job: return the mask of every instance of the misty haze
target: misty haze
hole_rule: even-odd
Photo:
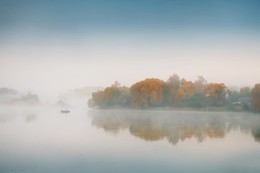
[[[199,0],[195,1],[189,0],[112,0],[45,1],[17,0],[2,0],[0,6],[0,173],[116,173],[158,173],[187,172],[203,173],[214,172],[236,173],[243,172],[256,173],[260,172],[260,36],[260,0],[219,0],[213,1]]]

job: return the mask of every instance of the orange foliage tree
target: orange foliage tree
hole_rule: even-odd
[[[181,82],[180,88],[178,89],[177,94],[177,99],[179,100],[183,100],[183,99],[191,97],[194,94],[195,90],[195,86],[192,81],[188,81],[184,79],[182,79]]]
[[[210,106],[224,106],[226,101],[226,93],[227,87],[222,83],[210,83],[210,85],[209,83],[205,89],[204,88],[204,93],[205,93],[207,97],[209,102],[208,102]]]
[[[259,84],[255,84],[254,88],[252,89],[251,96],[252,107],[255,111],[260,112],[260,82]]]
[[[135,107],[141,108],[145,108],[151,106],[160,106],[163,102],[164,96],[163,98],[164,86],[164,82],[161,80],[153,78],[149,79],[146,79],[142,81],[136,83],[130,87],[131,98],[132,100],[132,105]]]

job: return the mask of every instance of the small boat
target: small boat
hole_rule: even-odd
[[[62,110],[61,109],[61,113],[70,113],[70,110],[66,109]]]

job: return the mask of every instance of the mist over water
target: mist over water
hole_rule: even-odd
[[[83,106],[71,107],[69,114],[60,114],[59,107],[53,106],[1,108],[0,119],[0,135],[1,139],[0,146],[0,168],[1,172],[106,172],[113,172],[117,171],[124,172],[170,172],[174,171],[187,172],[206,172],[210,171],[217,172],[258,172],[259,168],[258,164],[260,148],[259,138],[260,122],[259,116],[251,113],[197,112],[192,111],[140,110],[90,110]]]
[[[0,173],[117,173],[159,173],[185,172],[206,173],[210,172],[237,173],[243,172],[260,173],[260,130],[259,101],[260,85],[254,85],[260,82],[260,0],[239,0],[235,1],[177,0],[166,1],[152,0],[98,0],[35,1],[27,0],[1,0],[0,5]]]

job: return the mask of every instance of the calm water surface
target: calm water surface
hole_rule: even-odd
[[[183,172],[255,172],[260,173],[260,116],[252,113],[239,113],[176,111],[120,110],[90,110],[86,108],[71,108],[71,114],[60,114],[58,107],[6,108],[0,107],[0,173],[12,173],[47,173],[71,172],[108,173],[124,173]]]

